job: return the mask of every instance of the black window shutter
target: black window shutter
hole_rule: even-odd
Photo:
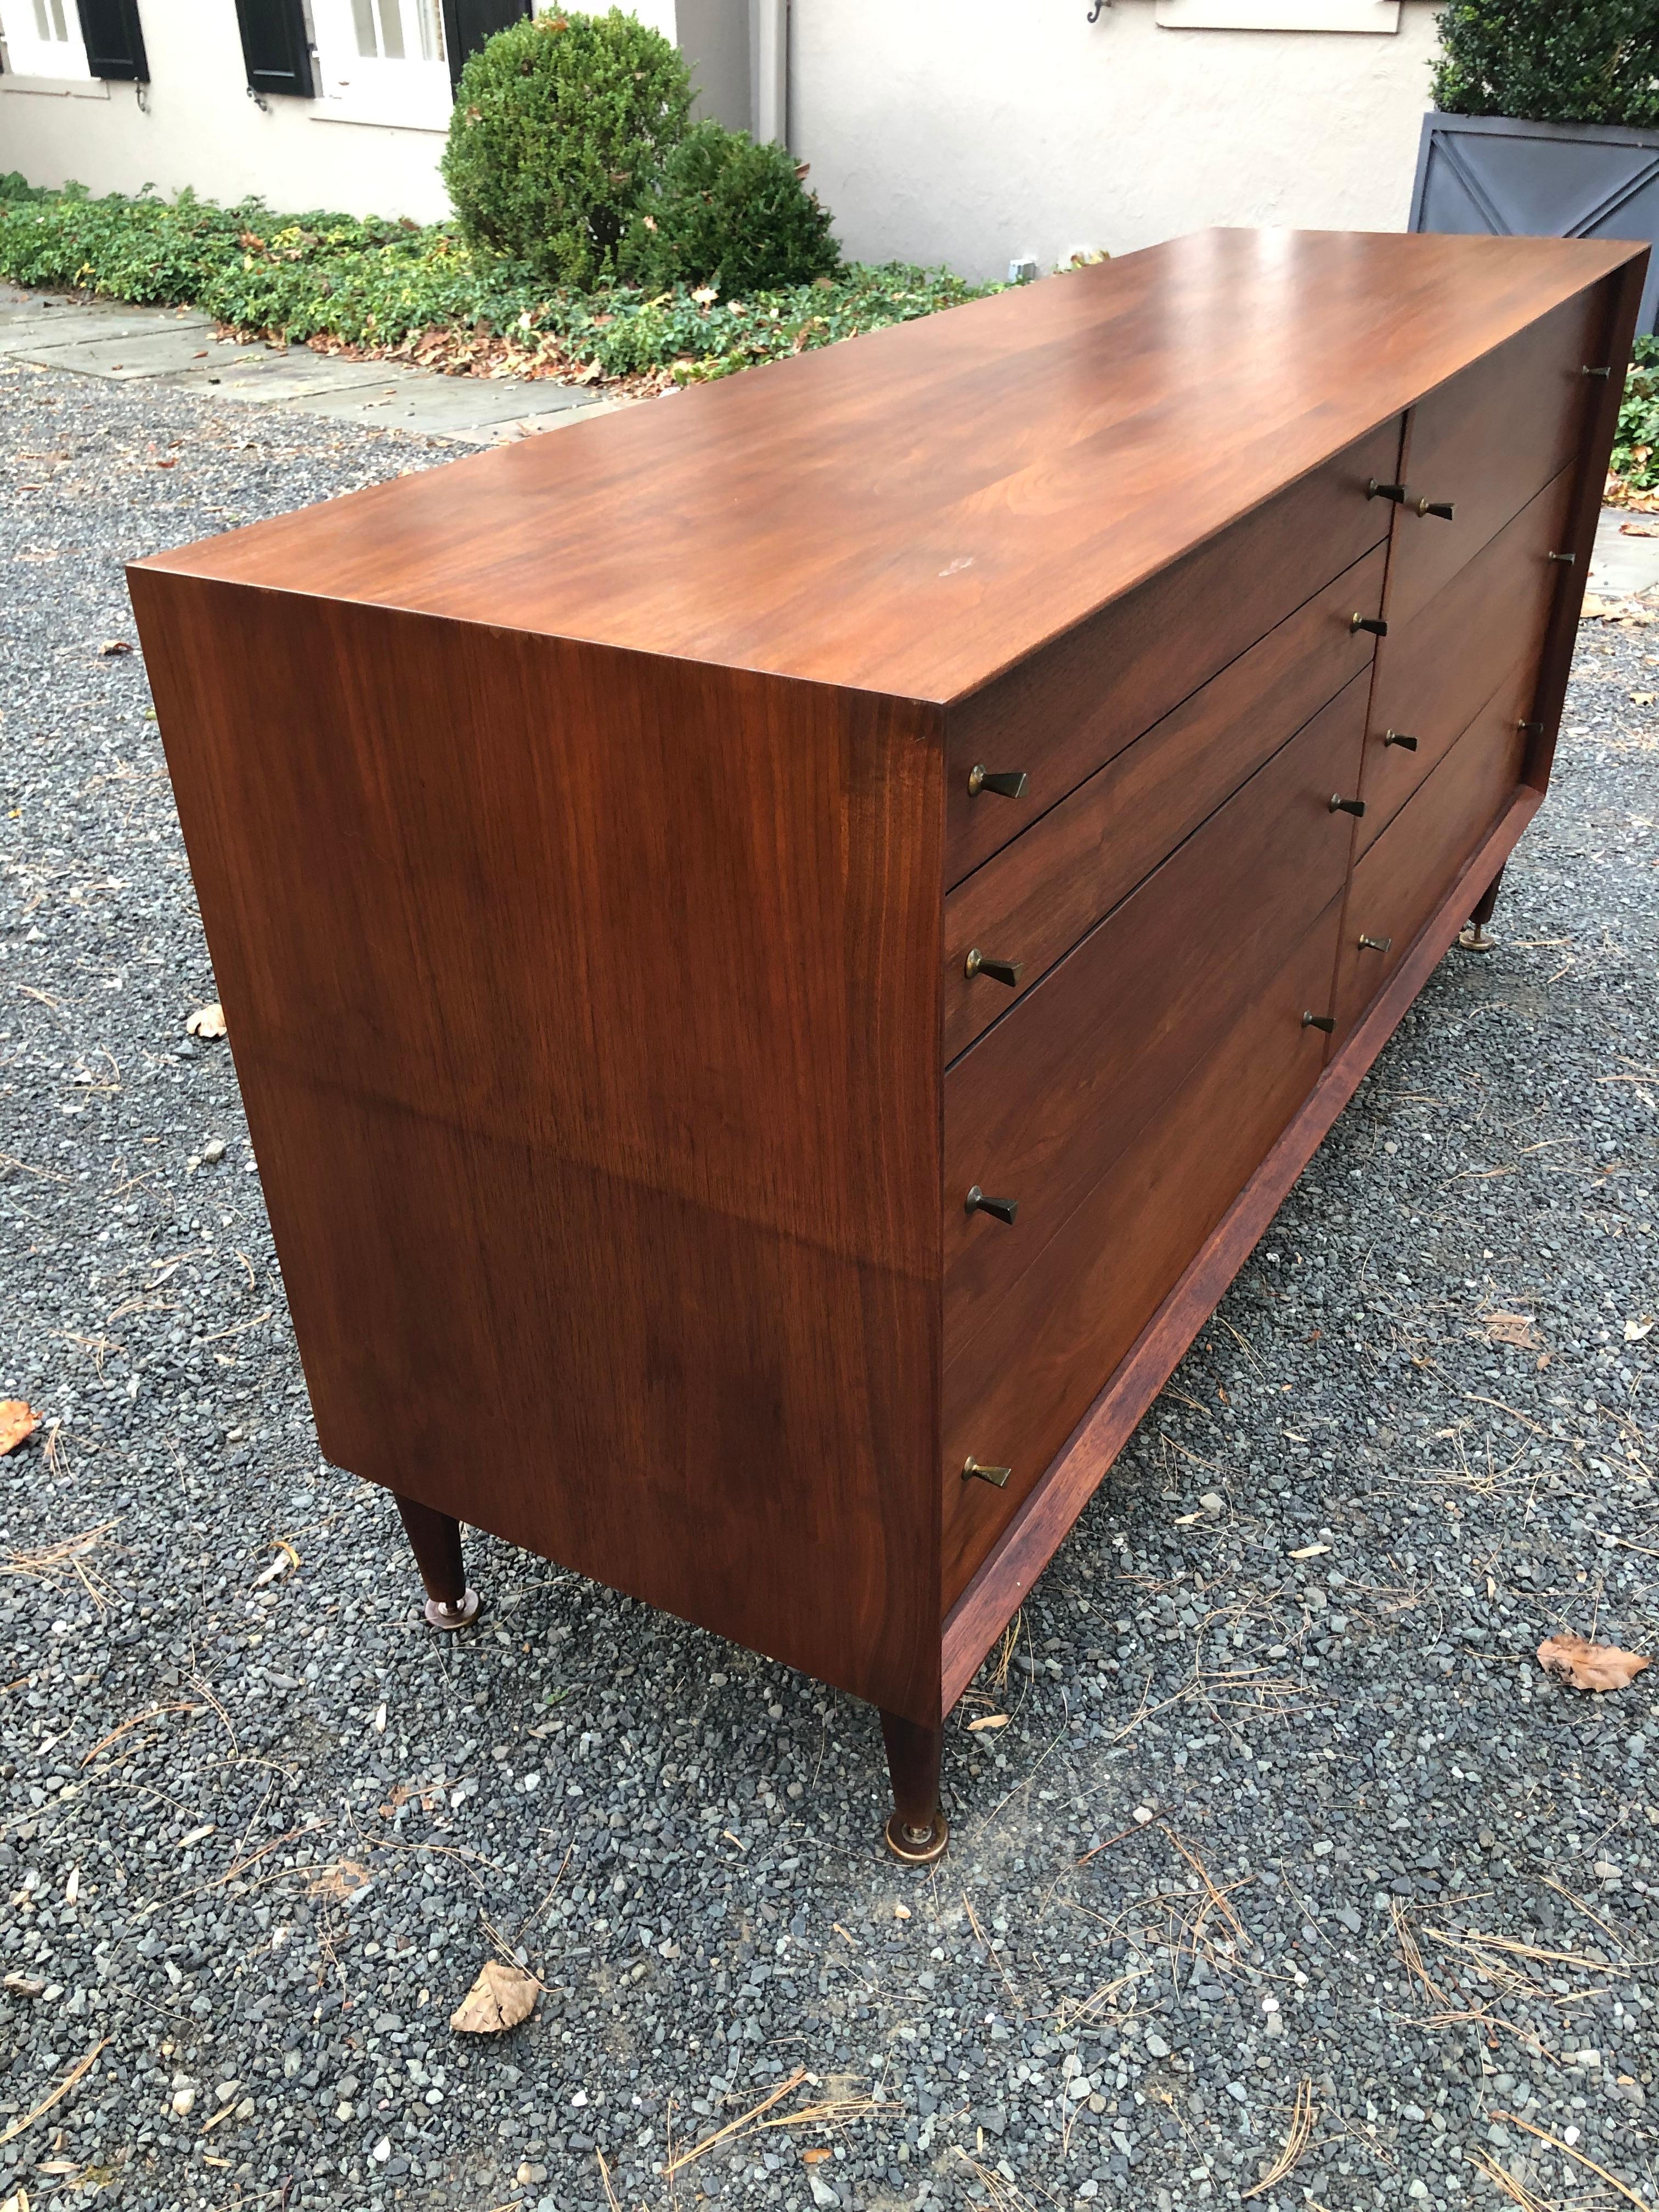
[[[111,80],[148,82],[149,71],[137,0],[76,0],[89,70],[94,76]]]
[[[302,0],[236,0],[236,10],[249,87],[257,92],[314,97],[314,84]]]
[[[443,20],[452,84],[457,83],[465,59],[499,31],[532,14],[531,0],[443,0]]]

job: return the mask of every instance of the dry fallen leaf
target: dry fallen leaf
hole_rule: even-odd
[[[113,657],[131,654],[134,648],[130,642],[120,639],[109,639],[100,643],[98,649],[100,657]]]
[[[1601,618],[1611,611],[1608,604],[1595,594],[1586,592],[1581,605],[1581,620],[1591,620]]]
[[[222,1006],[215,1002],[198,1009],[188,1017],[185,1024],[187,1034],[204,1038],[218,1038],[227,1036],[227,1028]]]
[[[13,1994],[32,1997],[41,1996],[48,1985],[44,1979],[16,1970],[4,1975],[3,1987]]]
[[[1293,1559],[1302,1559],[1328,1553],[1332,1547],[1328,1543],[1317,1542],[1291,1551],[1288,1556]]]
[[[1583,1690],[1607,1691],[1626,1686],[1637,1674],[1650,1667],[1650,1659],[1613,1647],[1591,1643],[1572,1633],[1548,1638],[1538,1647],[1537,1656],[1543,1669],[1555,1679]]]
[[[802,2163],[808,2165],[817,2164],[830,2159],[832,2154],[829,2148],[815,2148],[804,2151],[801,2154]]]
[[[517,1966],[495,1959],[487,1960],[471,1990],[451,2017],[451,2027],[465,2033],[495,2033],[512,2028],[528,2016],[533,2008],[538,1985],[533,1978]]]
[[[1620,534],[1641,538],[1651,538],[1659,537],[1659,526],[1626,522],[1620,526]]]
[[[1640,1340],[1651,1332],[1655,1325],[1654,1316],[1644,1315],[1626,1319],[1623,1331],[1624,1340],[1628,1343]]]
[[[1009,1716],[1002,1713],[994,1713],[979,1716],[969,1723],[969,1732],[980,1732],[1000,1729],[1007,1725]]]
[[[1544,1349],[1542,1339],[1536,1333],[1534,1317],[1500,1310],[1495,1310],[1480,1317],[1491,1341],[1535,1352]]]
[[[24,1400],[0,1400],[0,1455],[4,1455],[26,1440],[40,1425],[40,1417]]]

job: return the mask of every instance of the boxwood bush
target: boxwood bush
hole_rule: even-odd
[[[623,243],[620,264],[629,278],[653,291],[678,283],[716,286],[726,295],[806,283],[833,273],[841,264],[829,213],[805,185],[805,172],[781,144],[755,142],[749,135],[708,120],[696,125],[669,155],[660,183],[643,200]]]
[[[1655,0],[1449,0],[1437,20],[1442,51],[1431,86],[1436,106],[1443,112],[1473,115],[1502,115],[1528,121],[1659,126],[1659,8]]]
[[[1648,493],[1659,488],[1659,340],[1648,336],[1636,340],[1631,372],[1620,410],[1611,464],[1613,472],[1628,492]]]
[[[492,36],[463,66],[441,168],[464,240],[525,263],[548,281],[585,287],[615,276],[617,248],[636,207],[686,131],[691,98],[689,70],[676,47],[659,33],[614,7],[604,16],[549,12],[522,21]]]

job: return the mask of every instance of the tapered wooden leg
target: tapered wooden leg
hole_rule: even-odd
[[[1496,941],[1486,927],[1495,909],[1503,876],[1501,868],[1472,911],[1468,922],[1457,941],[1462,950],[1485,951],[1491,949]]]
[[[466,1585],[459,1523],[453,1516],[435,1510],[398,1493],[395,1499],[428,1595],[423,1612],[429,1626],[451,1631],[469,1626],[477,1616],[481,1605],[477,1594]]]
[[[922,1726],[884,1710],[880,1717],[895,1802],[885,1831],[886,1842],[896,1857],[908,1864],[930,1864],[943,1856],[948,1844],[948,1825],[939,1803],[943,1728]]]

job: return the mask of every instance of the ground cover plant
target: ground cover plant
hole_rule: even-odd
[[[451,370],[671,383],[716,376],[955,306],[991,289],[909,264],[848,264],[811,281],[742,293],[716,285],[606,286],[591,292],[550,283],[526,264],[465,242],[459,228],[321,212],[285,215],[251,199],[229,207],[196,198],[38,191],[15,173],[0,177],[0,276],[27,284],[69,287],[131,301],[191,305],[238,332],[414,359]]]

